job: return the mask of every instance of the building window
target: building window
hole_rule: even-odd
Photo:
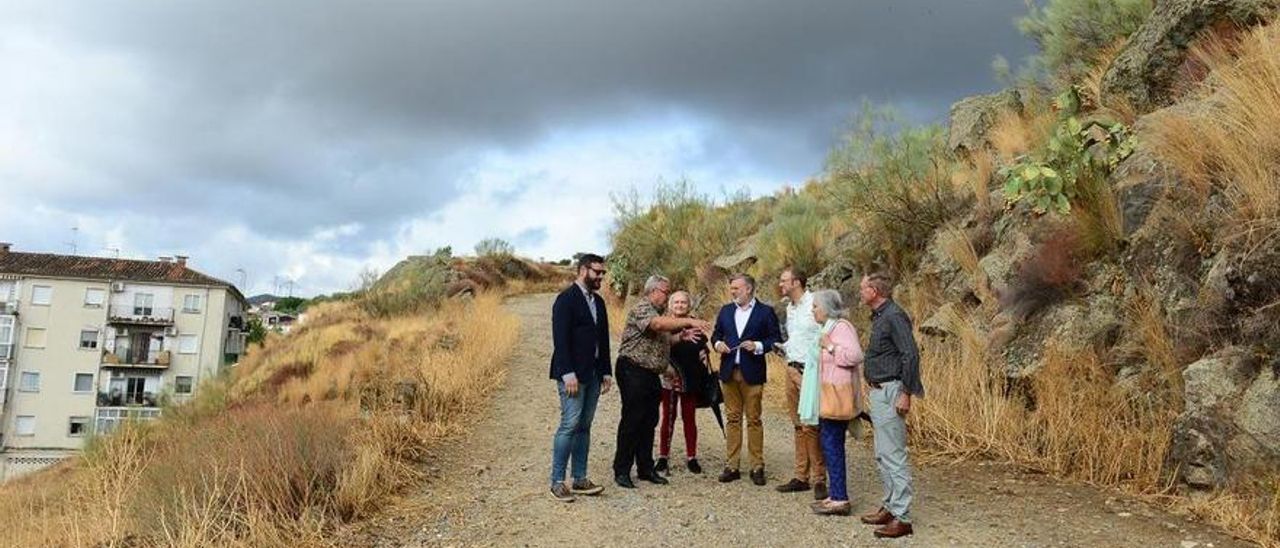
[[[90,418],[81,416],[77,417],[73,416],[69,420],[68,436],[73,437],[82,437],[88,434],[90,422]]]
[[[175,379],[175,394],[191,394],[193,390],[193,377],[189,376],[177,376]]]
[[[48,306],[51,304],[53,289],[51,286],[34,285],[32,288],[32,295],[31,304],[39,306]]]
[[[114,430],[121,422],[131,419],[141,421],[152,420],[160,417],[162,411],[157,408],[153,409],[145,408],[121,409],[105,409],[99,408],[96,412],[96,418],[95,425],[97,433],[102,434],[107,434]]]
[[[81,330],[79,348],[82,349],[92,350],[98,348],[98,339],[99,331],[95,329],[96,330]]]
[[[5,345],[12,344],[13,330],[15,319],[13,316],[0,316],[0,345]]]
[[[187,313],[199,313],[201,310],[201,295],[190,295],[184,295],[182,312]]]
[[[40,388],[40,373],[35,371],[22,371],[20,375],[20,380],[18,390],[22,392],[39,392]]]
[[[74,379],[74,391],[80,393],[89,392],[93,392],[93,374],[89,373],[76,373]]]
[[[24,346],[30,348],[45,348],[47,341],[47,330],[44,328],[28,327],[26,331],[26,337]]]
[[[100,288],[86,288],[84,306],[91,308],[101,308],[105,302],[105,291]]]
[[[148,317],[152,315],[153,309],[154,295],[147,293],[140,293],[135,294],[134,305],[134,315]]]
[[[16,417],[15,424],[15,434],[19,436],[33,436],[35,432],[35,417],[30,415],[20,415]]]
[[[179,335],[178,340],[179,343],[178,354],[193,354],[197,353],[198,345],[198,337],[195,335]]]

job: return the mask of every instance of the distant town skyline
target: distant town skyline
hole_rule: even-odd
[[[604,3],[585,0],[399,3],[277,1],[257,3],[200,1],[87,4],[0,2],[0,156],[0,237],[16,250],[144,259],[185,254],[197,270],[239,285],[246,295],[282,292],[275,280],[292,280],[296,296],[348,290],[363,269],[384,271],[406,256],[449,245],[460,255],[488,236],[508,240],[525,256],[555,260],[583,250],[606,252],[613,215],[610,194],[686,178],[709,195],[744,190],[758,197],[820,174],[827,153],[863,102],[894,107],[910,123],[944,123],[948,106],[962,97],[999,88],[990,64],[999,55],[1017,65],[1034,50],[1013,24],[1027,10],[1023,0],[941,2],[920,0]]]

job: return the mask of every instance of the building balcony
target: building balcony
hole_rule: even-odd
[[[170,351],[157,351],[122,349],[118,349],[114,352],[103,351],[102,366],[107,367],[132,368],[167,369],[170,365],[172,356]]]
[[[157,394],[150,392],[123,392],[117,391],[107,392],[100,391],[97,393],[96,404],[99,408],[105,408],[109,407],[133,409],[136,408],[157,408],[160,406]]]
[[[108,310],[108,322],[116,324],[151,325],[174,325],[174,312],[173,308],[143,307],[128,305],[111,305]]]
[[[0,363],[7,363],[12,360],[13,355],[13,351],[14,345],[9,343],[0,344]]]
[[[161,409],[157,407],[124,406],[100,407],[95,412],[95,433],[102,435],[110,433],[122,423],[129,421],[147,421],[159,418],[161,414]]]
[[[18,314],[19,306],[19,302],[15,300],[13,301],[0,301],[0,315],[14,315]]]

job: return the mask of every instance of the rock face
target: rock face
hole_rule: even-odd
[[[1274,466],[1280,456],[1280,364],[1265,364],[1246,348],[1231,346],[1189,365],[1183,372],[1186,408],[1175,424],[1171,460],[1181,471],[1181,479],[1190,486],[1204,489],[1224,486],[1237,473]]]
[[[1102,81],[1102,91],[1105,103],[1107,97],[1118,97],[1126,100],[1142,113],[1168,104],[1172,100],[1171,91],[1180,78],[1186,79],[1182,72],[1189,48],[1196,37],[1203,31],[1220,25],[1251,24],[1274,11],[1276,0],[1163,0],[1157,2],[1152,13],[1140,28],[1132,35],[1124,48],[1107,70]]]
[[[1002,112],[1021,113],[1023,106],[1020,94],[1017,90],[1006,90],[994,94],[973,96],[961,100],[951,107],[948,140],[948,147],[954,151],[975,151],[986,145],[988,133]]]

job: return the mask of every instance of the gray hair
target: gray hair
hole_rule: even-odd
[[[655,274],[648,277],[644,285],[643,291],[645,295],[649,294],[660,285],[666,283],[669,287],[670,283],[669,279],[663,276]]]
[[[843,300],[839,292],[831,289],[827,289],[817,291],[813,293],[813,302],[824,310],[831,319],[842,319],[847,317],[847,311],[843,305]]]
[[[756,281],[753,277],[748,274],[744,273],[739,273],[734,275],[730,278],[730,282],[737,280],[742,280],[748,287],[750,291],[754,292],[756,286]]]

